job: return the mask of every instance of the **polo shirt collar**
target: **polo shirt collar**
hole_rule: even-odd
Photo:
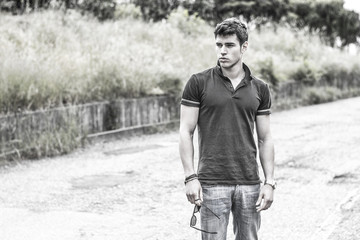
[[[244,62],[243,64],[243,68],[245,72],[245,80],[251,81],[252,79],[253,81],[253,77],[250,69]],[[223,75],[222,70],[220,66],[220,64],[218,60],[216,67],[216,69],[219,75],[224,78],[228,78],[227,77]]]

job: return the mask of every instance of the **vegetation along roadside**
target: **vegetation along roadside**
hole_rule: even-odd
[[[216,57],[212,50],[214,46],[212,35],[213,25],[216,19],[232,15],[241,15],[249,22],[250,34],[249,60],[254,74],[269,82],[275,90],[280,85],[287,82],[297,82],[309,87],[300,97],[305,98],[309,104],[322,102],[339,98],[339,90],[334,86],[328,87],[326,92],[317,91],[316,84],[320,81],[360,81],[360,65],[357,55],[349,55],[346,49],[351,40],[342,38],[337,28],[320,27],[315,24],[320,22],[321,13],[328,13],[327,19],[335,19],[332,14],[337,9],[342,7],[343,2],[338,0],[336,4],[301,3],[294,1],[272,1],[280,4],[276,9],[280,10],[277,14],[270,13],[278,5],[266,5],[267,1],[239,1],[214,1],[214,5],[201,6],[202,1],[164,1],[178,3],[174,5],[162,5],[164,9],[154,7],[159,1],[129,1],[117,4],[113,1],[97,1],[82,1],[82,5],[76,6],[70,1],[36,1],[44,5],[11,5],[12,1],[0,1],[1,12],[0,17],[0,114],[4,116],[8,114],[73,105],[97,101],[110,101],[120,98],[128,98],[167,94],[178,95],[190,74],[213,66],[216,62]],[[65,133],[55,129],[53,134],[47,133],[46,139],[39,135],[38,151],[34,156],[49,156],[69,151],[69,148],[60,147],[66,139],[58,141]],[[341,10],[340,16],[356,17],[353,12],[345,12]],[[314,14],[300,17],[306,9]],[[252,15],[247,14],[255,7],[260,10]],[[52,151],[42,146],[55,146]],[[212,11],[221,5],[215,16]]]

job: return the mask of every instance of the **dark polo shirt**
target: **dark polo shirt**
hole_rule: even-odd
[[[254,124],[257,115],[265,115],[270,114],[271,100],[269,87],[266,83],[254,77],[247,66],[243,64],[245,72],[245,77],[237,87],[233,89],[230,79],[223,75],[220,66],[212,68],[191,76],[184,89],[181,102],[182,105],[199,108],[198,126],[199,140],[199,162],[198,171],[199,179],[202,184],[255,184],[260,183],[258,167],[256,160],[257,150],[254,138]]]

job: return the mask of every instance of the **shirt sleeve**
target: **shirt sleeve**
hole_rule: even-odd
[[[200,107],[200,98],[199,83],[195,75],[192,75],[185,86],[182,96],[181,103],[183,105],[193,107]]]
[[[257,111],[257,115],[267,115],[271,114],[271,95],[270,90],[268,84],[267,84],[262,88],[260,104]]]

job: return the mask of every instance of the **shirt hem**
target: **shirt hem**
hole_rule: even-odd
[[[256,185],[262,183],[261,179],[257,180],[248,181],[240,180],[205,180],[199,179],[199,180],[201,184],[212,185]]]

